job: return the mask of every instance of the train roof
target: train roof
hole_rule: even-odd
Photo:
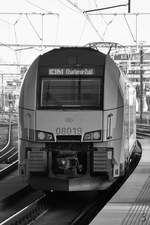
[[[53,65],[75,65],[79,64],[90,65],[94,63],[96,65],[103,65],[105,64],[106,54],[103,53],[99,51],[89,47],[60,47],[62,48],[57,48],[45,53],[44,54],[40,56],[39,62],[39,66],[44,66],[52,64]]]

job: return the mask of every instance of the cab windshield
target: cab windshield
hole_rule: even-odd
[[[41,86],[40,107],[45,108],[96,108],[94,109],[99,108],[98,109],[102,108],[102,104],[103,96],[102,97],[103,89],[103,79],[99,77],[89,77],[85,76],[73,77],[58,77],[54,76],[56,77],[47,78],[43,78],[41,84]]]

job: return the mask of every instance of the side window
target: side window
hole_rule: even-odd
[[[129,136],[131,136],[134,132],[135,115],[135,104],[134,100],[135,90],[131,87],[129,87],[129,130],[130,128],[129,132]]]

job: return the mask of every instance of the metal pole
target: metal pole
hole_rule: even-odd
[[[131,0],[128,0],[128,13],[132,12],[131,11]]]
[[[95,12],[98,11],[105,10],[114,8],[126,6],[128,5],[128,7],[130,6],[128,4],[130,3],[126,4],[123,4],[111,6],[97,9],[87,10],[83,12],[86,13]]]
[[[3,74],[1,74],[2,78],[2,113],[4,110],[4,81]]]
[[[138,48],[138,15],[136,15],[136,48]]]
[[[140,49],[140,121],[142,124],[143,116],[143,46],[141,46]]]

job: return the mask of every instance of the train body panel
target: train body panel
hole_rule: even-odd
[[[98,111],[80,111],[76,112],[74,111],[70,111],[68,115],[68,111],[54,111],[56,110],[51,111],[47,110],[48,111],[37,111],[36,116],[36,130],[51,132],[52,132],[56,141],[57,137],[57,136],[64,135],[81,135],[81,140],[82,140],[85,133],[97,130],[102,130],[102,112]]]
[[[122,92],[120,86],[119,81],[121,74],[119,69],[113,61],[108,55],[106,58],[105,70],[104,81],[104,110],[107,110],[122,107],[124,106],[124,101],[123,103],[124,96],[122,96]],[[110,76],[110,73],[114,75]]]
[[[36,94],[37,86],[37,77],[38,69],[39,57],[33,62],[32,67],[30,67],[25,76],[25,78],[22,85],[20,96],[19,103],[20,101],[19,105],[22,106],[27,109],[32,110],[36,110],[36,98],[37,92]],[[20,115],[22,115],[21,112]]]
[[[86,190],[105,189],[115,181],[116,179],[124,174],[132,152],[136,149],[135,118],[135,91],[110,57],[96,50],[89,48],[61,48],[50,51],[39,57],[34,61],[26,75],[22,86],[19,107],[19,166],[20,176],[27,180],[30,185],[36,189],[73,191]]]

